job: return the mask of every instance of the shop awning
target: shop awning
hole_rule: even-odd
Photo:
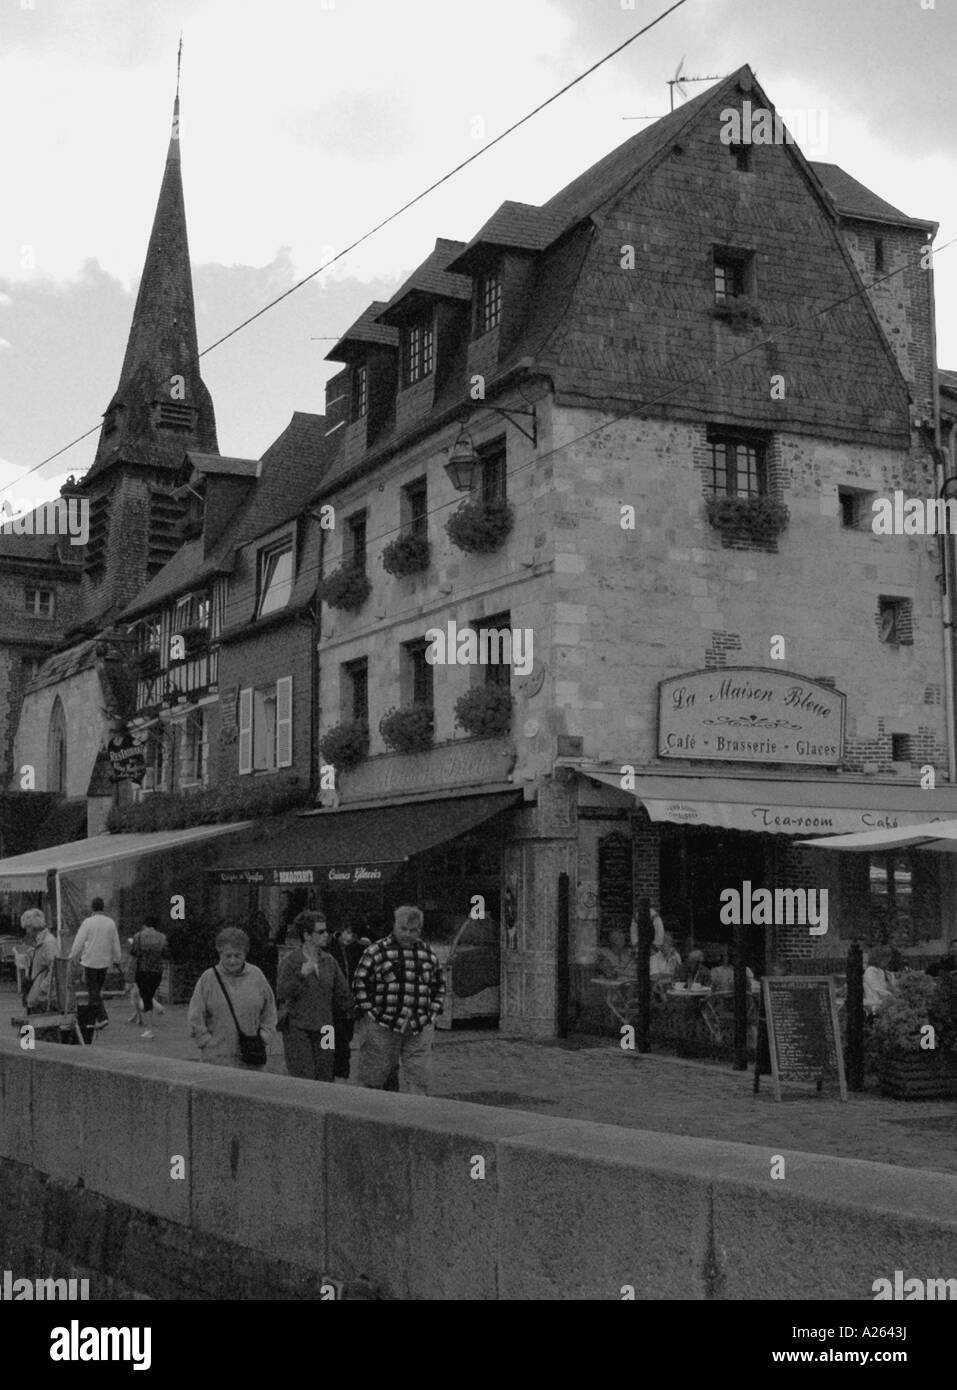
[[[576,765],[578,772],[617,790],[625,790],[645,808],[652,821],[705,826],[790,835],[815,831],[823,834],[891,830],[923,824],[938,816],[942,821],[957,818],[957,786],[950,785],[932,790],[859,780],[740,778],[723,775],[658,775],[635,769],[632,787],[619,766]]]
[[[43,848],[0,861],[0,891],[44,891],[47,887],[48,872],[68,873],[135,857],[159,853],[194,842],[246,830],[252,823],[247,821],[147,833],[104,835]]]
[[[522,800],[519,790],[384,807],[288,815],[263,821],[218,853],[218,864],[205,871],[217,883],[257,883],[266,885],[327,884],[375,886],[389,876],[389,871],[415,855],[458,837]]]
[[[815,848],[831,849],[849,852],[872,853],[888,852],[899,849],[918,849],[957,854],[957,820],[929,822],[900,831],[889,829],[800,841],[800,844]]]

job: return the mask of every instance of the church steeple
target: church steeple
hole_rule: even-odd
[[[186,448],[217,452],[213,405],[199,374],[198,347],[181,169],[179,119],[179,70],[168,153],[117,391],[107,410],[94,464],[86,480],[123,461],[167,469],[178,469]]]
[[[218,454],[214,411],[210,396],[201,378],[180,160],[179,62],[171,132],[165,167],[117,390],[107,409],[93,465],[78,486],[90,501],[90,537],[86,547],[82,599],[84,623],[95,624],[123,608],[172,556],[181,542],[176,522],[183,505],[172,494],[188,450]]]

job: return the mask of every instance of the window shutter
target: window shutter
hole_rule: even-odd
[[[239,702],[239,774],[249,774],[252,770],[253,694],[252,688],[247,688],[240,691]]]
[[[277,712],[276,719],[276,765],[281,768],[291,766],[293,761],[292,738],[292,677],[285,677],[277,680],[276,688]]]

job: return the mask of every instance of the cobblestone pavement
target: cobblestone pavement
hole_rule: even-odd
[[[610,1039],[578,1039],[567,1045],[505,1038],[493,1032],[457,1032],[437,1034],[434,1094],[455,1099],[648,1130],[749,1143],[767,1148],[770,1153],[797,1151],[863,1158],[878,1162],[957,1173],[957,1104],[888,1101],[871,1092],[850,1096],[848,1103],[785,1086],[783,1102],[775,1102],[768,1077],[757,1097],[752,1094],[752,1073],[736,1073],[725,1064],[688,1061],[657,1053],[644,1056],[624,1052]],[[156,1020],[153,1040],[141,1040],[138,1027],[125,1023],[129,1013],[125,1000],[108,1000],[112,1024],[96,1036],[96,1050],[160,1055],[189,1060],[197,1055],[186,1033],[186,1006],[175,1006]],[[19,1007],[11,985],[0,986],[0,1029],[10,1037],[10,1017]],[[281,1074],[284,1070],[280,1043],[271,1056],[268,1070]]]

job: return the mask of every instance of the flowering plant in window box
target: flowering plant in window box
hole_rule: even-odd
[[[707,516],[710,524],[729,538],[745,538],[765,542],[772,541],[788,526],[789,512],[783,503],[764,495],[741,498],[723,494],[713,494],[707,498]]]
[[[514,701],[511,692],[501,684],[474,685],[458,699],[455,706],[456,723],[472,735],[478,737],[488,737],[505,734],[510,728]]]
[[[319,598],[332,607],[352,611],[358,610],[369,596],[372,586],[364,570],[350,565],[342,565],[323,580],[319,587]]]
[[[369,741],[369,732],[367,724],[363,721],[343,721],[326,732],[319,741],[320,752],[325,761],[338,769],[345,769],[356,765],[368,755]]]
[[[898,977],[896,991],[875,1016],[869,1047],[869,1060],[879,1076],[882,1094],[901,1099],[940,1099],[957,1097],[957,980],[952,976],[943,976],[937,981],[916,970]],[[934,1030],[932,1048],[926,1046],[928,1023]]]
[[[393,751],[403,753],[421,751],[431,746],[433,741],[434,720],[432,709],[420,704],[407,707],[390,709],[380,722],[379,730],[385,742]]]
[[[428,569],[430,558],[430,543],[427,537],[408,533],[399,536],[386,546],[382,555],[382,563],[385,570],[395,576],[401,577]]]
[[[503,543],[512,529],[514,521],[514,511],[510,503],[504,498],[494,498],[487,501],[476,499],[467,500],[446,521],[446,532],[457,547],[467,552],[487,553],[495,550]]]
[[[174,630],[174,635],[182,636],[187,655],[192,655],[205,649],[209,642],[209,630],[206,625],[195,624]]]

